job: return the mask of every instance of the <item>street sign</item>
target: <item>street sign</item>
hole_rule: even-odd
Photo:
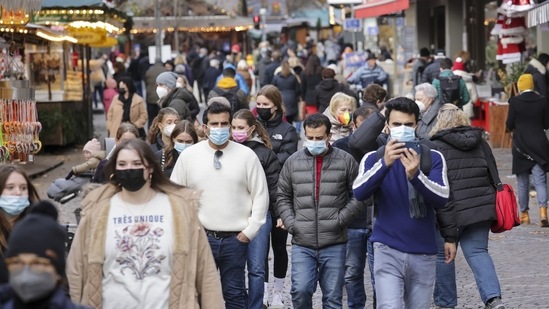
[[[379,28],[376,26],[372,26],[374,27],[368,27],[368,35],[371,36],[375,36],[379,35]]]
[[[344,30],[353,31],[358,31],[362,30],[362,21],[361,19],[351,18],[347,18],[346,20],[345,18]]]

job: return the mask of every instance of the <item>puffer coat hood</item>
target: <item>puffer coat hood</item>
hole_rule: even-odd
[[[436,133],[432,138],[433,141],[439,139],[452,146],[460,150],[465,151],[469,151],[477,148],[480,144],[482,140],[482,134],[483,130],[480,128],[475,128],[466,126],[468,127],[459,127],[448,129],[442,130]]]

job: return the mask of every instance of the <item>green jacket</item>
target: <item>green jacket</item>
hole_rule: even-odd
[[[465,82],[462,78],[460,81],[459,89],[460,99],[459,107],[461,108],[464,105],[470,101],[470,95]],[[442,92],[440,86],[440,80],[436,77],[431,84],[436,88],[438,95],[439,100],[442,102]],[[454,76],[453,72],[450,70],[444,70],[440,73],[439,77],[445,77]],[[450,103],[448,102],[443,102],[444,103]]]

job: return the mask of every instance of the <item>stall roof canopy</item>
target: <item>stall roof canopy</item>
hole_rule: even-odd
[[[176,18],[172,16],[160,18],[160,27],[168,32],[173,32],[176,28],[178,31],[195,32],[223,32],[235,30],[238,31],[244,31],[249,29],[253,26],[252,19],[247,17],[212,16],[183,16]],[[156,31],[156,22],[154,17],[134,17],[132,33],[148,33]]]
[[[69,0],[71,1],[65,0],[42,0],[42,8],[58,8],[81,7],[100,7],[104,5],[104,2],[101,0]]]
[[[370,0],[363,4],[355,6],[354,9],[355,17],[360,18],[377,17],[383,15],[392,14],[409,8],[409,0]]]

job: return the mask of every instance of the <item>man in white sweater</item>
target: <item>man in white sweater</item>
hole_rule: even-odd
[[[226,308],[242,309],[247,307],[247,296],[245,284],[245,268],[248,244],[255,236],[265,222],[269,199],[266,177],[258,157],[250,148],[229,140],[231,119],[230,107],[215,101],[206,110],[203,116],[204,130],[209,139],[189,148],[181,153],[175,165],[171,178],[174,182],[202,192],[199,208],[199,218],[206,231],[215,260],[220,272]]]

